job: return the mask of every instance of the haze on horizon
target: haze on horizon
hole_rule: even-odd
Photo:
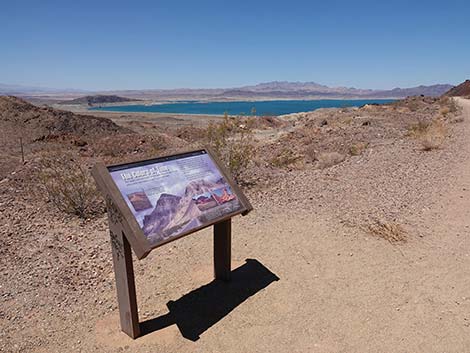
[[[66,89],[102,90],[194,88],[230,88],[272,81],[311,81],[330,86],[382,89],[444,83],[457,84],[470,76],[468,61],[470,56],[468,16],[470,3],[458,0],[443,2],[432,1],[422,2],[392,1],[385,3],[373,1],[331,1],[320,4],[304,1],[241,1],[230,3],[211,1],[188,2],[176,1],[135,1],[131,3],[122,1],[85,1],[69,3],[48,0],[40,2],[30,1],[3,3],[0,15],[0,40],[2,51],[0,58],[0,83]]]

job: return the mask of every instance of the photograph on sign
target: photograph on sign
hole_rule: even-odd
[[[244,207],[211,157],[205,150],[135,164],[118,166],[108,168],[112,178],[136,219],[144,234],[153,246],[170,239],[202,227],[226,216],[242,211]]]

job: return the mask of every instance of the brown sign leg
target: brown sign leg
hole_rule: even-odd
[[[229,281],[231,276],[231,219],[229,219],[224,221],[214,224],[214,261],[215,279]]]
[[[135,284],[131,249],[130,245],[119,226],[114,226],[110,224],[110,231],[112,247],[114,269],[115,273],[117,294],[120,317],[121,329],[132,338],[137,338],[140,334],[137,306]]]

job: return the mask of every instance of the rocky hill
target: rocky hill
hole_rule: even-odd
[[[454,97],[465,97],[470,96],[470,80],[465,81],[459,85],[452,88],[444,94],[447,96]]]
[[[60,104],[83,104],[91,106],[94,105],[114,103],[118,103],[135,101],[139,99],[132,99],[115,95],[89,95],[71,100],[62,101]]]
[[[39,107],[31,104],[19,98],[12,96],[0,96],[0,127],[5,131],[10,131],[17,130],[24,135],[28,135],[32,139],[36,139],[50,136],[67,135],[107,135],[125,130],[117,125],[109,119],[98,117],[83,115],[79,115],[66,111],[58,110],[48,107]]]

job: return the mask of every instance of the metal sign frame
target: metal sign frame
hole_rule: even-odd
[[[99,189],[105,198],[107,207],[114,268],[116,280],[117,295],[120,315],[121,329],[132,338],[137,338],[140,334],[132,256],[132,249],[139,260],[143,259],[154,249],[210,226],[214,225],[214,278],[226,281],[230,280],[231,262],[231,218],[237,214],[247,215],[253,208],[250,203],[224,166],[210,149],[193,150],[151,159],[121,164],[106,166],[102,163],[96,164],[91,171]],[[176,159],[199,154],[207,154],[213,162],[238,199],[242,207],[236,211],[222,216],[191,230],[152,245],[143,232],[136,219],[111,175],[110,171],[129,168]]]

